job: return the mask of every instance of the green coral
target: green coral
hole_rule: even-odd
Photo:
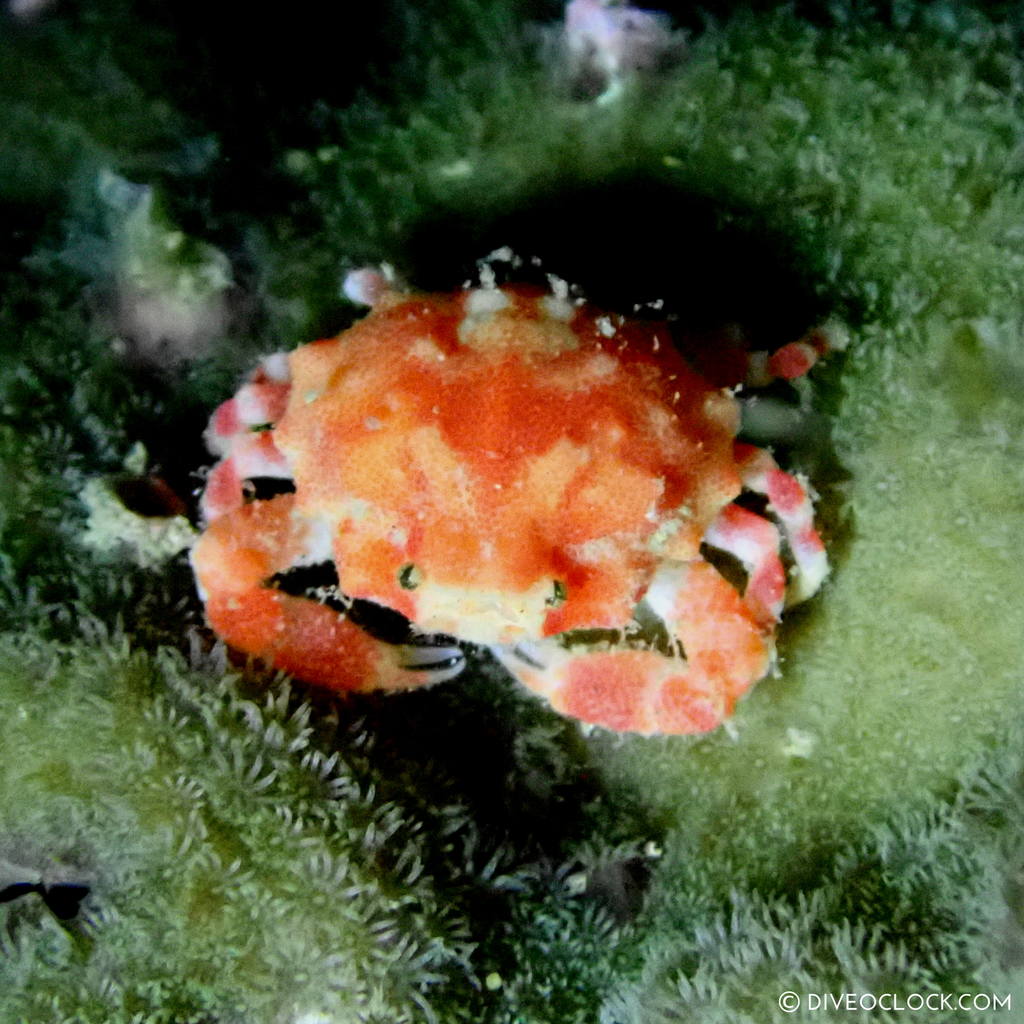
[[[780,993],[984,991],[1023,1000],[1020,898],[1024,826],[1019,702],[1024,609],[1014,559],[1024,523],[1024,359],[1020,344],[1024,147],[1024,80],[1015,10],[899,3],[866,13],[841,4],[720,12],[694,33],[686,61],[601,107],[578,100],[521,21],[558,15],[554,3],[386,4],[374,53],[388,53],[398,25],[418,40],[367,94],[330,93],[327,75],[259,97],[232,63],[209,95],[173,74],[174,41],[215,75],[217,28],[106,0],[7,31],[0,46],[7,77],[0,93],[0,204],[18,232],[0,267],[0,781],[0,858],[79,877],[92,887],[79,918],[60,924],[34,896],[0,906],[0,1015],[13,1021],[332,1022],[467,1020],[522,1024],[888,1019],[883,1012],[782,1014]],[[817,484],[835,572],[819,598],[790,614],[780,636],[781,674],[758,685],[726,729],[702,739],[582,735],[476,657],[465,680],[421,693],[334,703],[257,670],[232,671],[208,637],[184,557],[148,568],[89,551],[86,482],[116,474],[141,441],[155,471],[183,498],[196,486],[204,418],[254,352],[294,343],[351,319],[337,291],[346,268],[389,259],[419,284],[455,285],[492,246],[508,243],[614,303],[667,298],[673,313],[709,318],[733,313],[755,337],[780,340],[829,313],[851,324],[851,347],[815,372],[814,404],[831,436],[788,453]],[[207,359],[159,372],[118,361],[115,323],[96,315],[96,295],[128,274],[126,252],[146,277],[220,293],[231,279],[250,292],[246,321]],[[158,188],[167,218],[144,203],[111,222],[95,199],[96,177]]]
[[[433,989],[468,971],[468,926],[452,908],[438,903],[436,888],[423,871],[426,837],[422,822],[411,821],[314,734],[308,707],[290,709],[287,688],[259,703],[239,696],[214,665],[191,671],[167,650],[154,659],[131,652],[121,639],[95,650],[59,648],[6,638],[2,657],[20,668],[5,673],[2,701],[6,749],[21,753],[0,775],[4,806],[19,809],[3,817],[0,835],[27,834],[35,844],[60,850],[91,879],[97,910],[80,926],[63,929],[38,906],[5,911],[5,1017],[9,1020],[62,1019],[58,1007],[84,1021],[205,1020],[297,1019],[304,1013],[327,1012],[339,1019],[407,1021],[427,1012]],[[74,736],[74,744],[54,746],[52,737]]]

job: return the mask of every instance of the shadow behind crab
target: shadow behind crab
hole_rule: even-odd
[[[623,174],[595,182],[554,184],[511,206],[467,216],[454,209],[439,209],[419,221],[402,244],[402,268],[416,286],[428,291],[451,291],[476,275],[476,259],[505,246],[526,261],[522,267],[497,272],[500,279],[545,283],[551,273],[581,288],[590,302],[609,310],[676,319],[689,330],[710,331],[735,323],[756,334],[758,347],[769,348],[791,341],[829,311],[833,304],[818,285],[825,278],[808,247],[764,222],[764,217],[655,176]]]

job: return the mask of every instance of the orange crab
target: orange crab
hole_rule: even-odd
[[[229,644],[313,683],[339,690],[401,689],[454,677],[465,663],[457,640],[489,646],[512,673],[564,714],[611,729],[644,733],[695,733],[715,728],[773,663],[774,633],[784,605],[813,595],[828,572],[807,489],[764,450],[739,442],[738,380],[699,374],[672,343],[665,324],[634,321],[571,300],[565,290],[489,286],[443,295],[401,294],[370,274],[361,288],[375,307],[341,336],[266,358],[240,391],[215,412],[206,439],[220,459],[202,495],[207,527],[191,556],[211,627]],[[761,375],[793,377],[805,373],[824,348],[820,334],[761,357]],[[711,549],[727,553],[745,571],[739,584],[725,578]],[[745,489],[763,497],[767,516],[735,502]],[[389,628],[370,628],[367,609],[383,612]]]

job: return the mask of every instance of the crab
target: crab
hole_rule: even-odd
[[[774,664],[774,636],[784,606],[813,596],[829,571],[806,482],[779,468],[769,451],[739,441],[740,407],[736,394],[751,363],[759,380],[803,375],[828,345],[820,331],[753,359],[681,353],[664,322],[641,321],[602,311],[557,288],[487,285],[444,295],[399,292],[382,275],[366,274],[349,285],[374,308],[342,335],[266,357],[234,396],[216,409],[205,437],[218,462],[208,476],[201,501],[206,527],[191,556],[210,627],[231,647],[316,684],[339,691],[401,690],[454,678],[467,662],[462,644],[483,645],[517,678],[565,715],[619,732],[688,734],[714,730]]]

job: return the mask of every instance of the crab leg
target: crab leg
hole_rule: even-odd
[[[748,577],[743,599],[763,629],[773,629],[779,620],[785,602],[786,586],[785,570],[779,555],[780,536],[775,525],[757,514],[735,504],[725,506],[703,537],[706,543],[737,558],[745,568]]]
[[[284,413],[290,388],[287,354],[276,353],[263,359],[246,384],[230,399],[222,403],[213,413],[205,435],[207,447],[213,454],[221,456],[221,460],[211,471],[201,498],[201,509],[207,522],[240,508],[245,501],[244,481],[255,478],[272,478],[289,480],[293,477],[286,460],[274,443],[272,427]]]
[[[236,441],[255,429],[275,424],[284,413],[290,388],[287,354],[279,352],[263,358],[248,380],[231,399],[224,402],[215,410],[205,435],[207,446],[214,455],[229,456]]]
[[[792,581],[786,596],[787,603],[792,605],[804,601],[817,592],[828,573],[829,567],[824,545],[814,525],[813,506],[805,485],[795,476],[780,469],[771,454],[765,450],[748,444],[736,443],[735,457],[740,469],[743,486],[768,498],[768,509],[778,520],[793,558]]]
[[[233,442],[230,453],[211,470],[200,502],[200,506],[205,519],[210,522],[241,507],[246,502],[245,481],[255,478],[269,478],[292,480],[292,474],[286,460],[274,443],[271,430],[242,434]]]
[[[459,647],[418,645],[394,646],[380,642],[352,623],[344,613],[309,597],[288,594],[272,585],[274,576],[296,566],[316,564],[330,547],[313,524],[294,516],[294,495],[288,494],[244,505],[213,520],[194,548],[191,558],[210,625],[231,647],[256,656],[307,681],[340,691],[410,688],[455,677],[464,667],[464,657]]]
[[[659,571],[645,599],[682,646],[686,657],[667,656],[653,650],[616,649],[576,653],[551,640],[494,650],[504,665],[529,688],[546,697],[558,711],[583,721],[619,731],[678,734],[701,733],[715,728],[732,712],[736,699],[767,673],[773,657],[772,641],[749,606],[713,566],[701,560],[670,564]]]
[[[763,386],[776,379],[791,380],[804,376],[815,366],[818,360],[833,350],[842,348],[842,344],[834,343],[825,327],[820,327],[811,331],[800,340],[789,343],[774,351],[757,351],[750,353],[746,384],[756,387]]]

